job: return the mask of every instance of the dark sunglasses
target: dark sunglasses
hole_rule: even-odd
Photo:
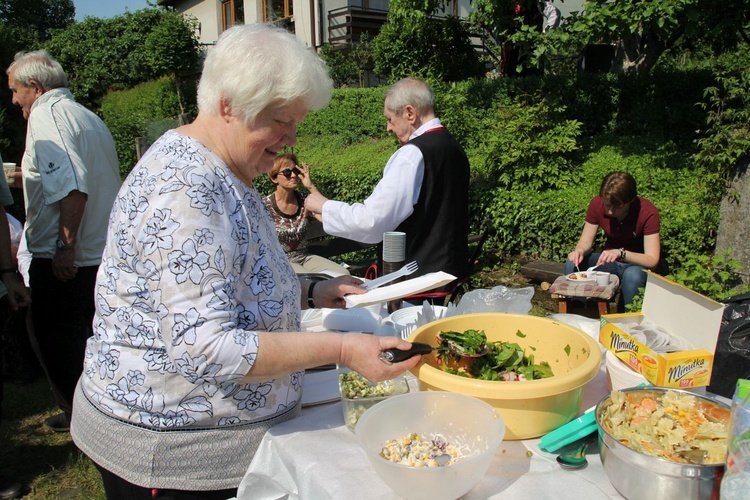
[[[292,169],[285,169],[280,171],[279,173],[288,179],[291,178],[292,173],[296,174],[298,177],[301,173],[301,171],[297,168],[296,167]]]

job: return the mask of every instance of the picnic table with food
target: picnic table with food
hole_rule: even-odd
[[[715,498],[725,465],[730,429],[730,399],[705,392],[705,387],[668,388],[652,386],[620,387],[603,362],[607,347],[599,342],[600,330],[584,332],[574,321],[536,317],[524,314],[483,312],[466,314],[426,305],[419,307],[428,318],[410,326],[393,321],[403,315],[382,313],[371,328],[377,334],[403,335],[422,356],[422,363],[396,380],[372,384],[351,370],[332,367],[307,372],[302,415],[267,431],[238,491],[238,498],[405,498],[409,499],[496,498],[642,498],[657,490],[663,498]],[[308,312],[308,329],[330,328],[325,310]]]

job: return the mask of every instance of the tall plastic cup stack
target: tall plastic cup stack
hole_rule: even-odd
[[[383,263],[382,275],[396,271],[402,267],[405,263],[406,234],[403,232],[392,231],[383,233],[383,253],[382,257]],[[399,299],[388,302],[387,306],[389,314],[401,308],[403,301]]]
[[[394,263],[405,263],[406,233],[396,231],[383,233],[383,262]]]

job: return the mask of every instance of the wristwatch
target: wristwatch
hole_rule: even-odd
[[[75,245],[74,243],[66,243],[61,239],[58,237],[56,241],[56,246],[57,250],[65,250],[72,249],[76,246]]]

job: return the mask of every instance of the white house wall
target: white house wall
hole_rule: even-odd
[[[328,41],[328,20],[327,16],[329,11],[346,7],[347,5],[361,7],[364,0],[293,0],[293,16],[296,35],[309,47],[318,47]],[[213,45],[221,32],[221,0],[185,0],[177,4],[178,10],[188,16],[197,19],[199,23],[198,37],[200,44]],[[244,2],[245,23],[262,22],[262,0],[235,0]],[[574,10],[581,10],[584,0],[568,0],[562,4],[559,0],[554,0],[564,17]],[[458,16],[465,19],[471,10],[470,0],[458,0]],[[389,0],[368,0],[368,8],[384,11],[388,10]],[[451,15],[454,7],[450,5],[446,11]],[[315,20],[314,27],[311,18]]]
[[[178,9],[188,18],[192,18],[198,21],[198,41],[203,44],[214,44],[218,37],[221,31],[221,15],[220,0],[187,0],[182,2],[178,5]]]

